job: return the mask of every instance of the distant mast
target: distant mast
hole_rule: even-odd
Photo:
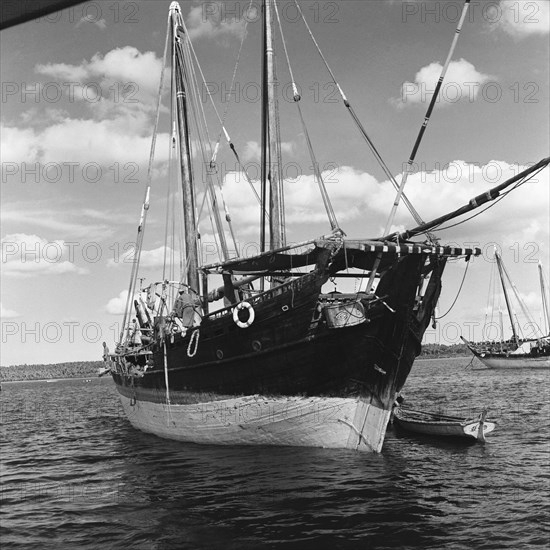
[[[277,81],[275,69],[273,30],[273,0],[264,0],[265,53],[266,73],[267,82],[263,82],[268,92],[263,99],[267,102],[267,152],[265,161],[266,167],[265,172],[269,181],[270,192],[269,205],[270,246],[271,250],[285,246],[284,215],[282,205],[282,174],[278,109],[276,93]],[[266,136],[261,136],[265,140]]]
[[[518,336],[515,329],[514,320],[509,298],[507,289],[505,283],[503,270],[500,256],[495,249],[495,256],[499,272],[500,277],[505,299],[506,304],[509,316],[514,339],[518,347],[520,346]]]
[[[545,335],[550,335],[550,318],[546,291],[542,266],[542,264],[539,260],[538,266],[540,282],[543,310],[543,314],[545,322],[545,329],[548,333]]]

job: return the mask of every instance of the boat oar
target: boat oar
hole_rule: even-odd
[[[417,413],[421,414],[442,420],[457,421],[461,421],[465,419],[459,417],[449,416],[437,413],[433,413],[407,408],[401,407],[402,411],[405,413],[409,412],[413,413]]]

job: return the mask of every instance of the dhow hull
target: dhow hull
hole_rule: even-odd
[[[475,354],[478,358],[487,368],[500,370],[527,369],[546,369],[550,368],[550,356],[544,356],[538,357],[518,355],[511,355],[507,357],[499,356],[491,356],[479,354]]]
[[[122,406],[133,427],[145,432],[169,439],[200,444],[231,445],[264,445],[336,448],[373,452],[381,451],[390,412],[364,400],[355,398],[287,397],[272,397],[257,395],[193,404],[169,404],[135,400],[121,395]]]

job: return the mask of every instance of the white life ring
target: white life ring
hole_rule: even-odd
[[[233,319],[236,325],[240,328],[247,328],[254,322],[255,316],[255,312],[253,308],[250,303],[246,302],[240,302],[233,310]],[[239,311],[243,309],[247,309],[249,316],[247,322],[242,322],[239,318]]]

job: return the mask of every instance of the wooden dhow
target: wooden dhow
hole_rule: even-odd
[[[550,368],[550,336],[548,332],[550,324],[546,286],[542,266],[539,261],[539,272],[542,307],[544,318],[543,329],[534,322],[531,315],[523,302],[504,265],[500,255],[495,249],[495,260],[502,288],[512,335],[510,339],[504,340],[504,325],[502,311],[499,309],[500,340],[487,341],[474,343],[462,338],[472,353],[487,367],[493,369],[545,369]],[[521,338],[517,321],[512,305],[512,295],[516,299],[529,322],[529,327],[539,334],[537,338]]]
[[[380,452],[396,393],[402,388],[421,347],[422,337],[433,315],[441,290],[441,279],[448,259],[481,254],[479,249],[440,245],[430,232],[438,224],[495,199],[503,189],[515,182],[524,182],[548,163],[548,159],[471,201],[460,210],[425,224],[404,194],[404,181],[396,183],[336,80],[343,104],[397,192],[394,207],[402,200],[414,216],[417,227],[403,234],[389,234],[396,208],[389,217],[383,238],[349,239],[340,228],[318,168],[300,106],[300,97],[293,79],[294,99],[330,227],[328,234],[292,245],[286,243],[284,197],[275,74],[273,60],[274,27],[278,22],[287,62],[288,56],[275,1],[267,0],[263,6],[263,48],[261,134],[261,177],[258,185],[260,252],[252,257],[230,257],[226,240],[233,237],[230,215],[223,209],[223,197],[212,181],[214,174],[208,172],[202,189],[195,174],[193,149],[208,166],[215,166],[220,141],[209,149],[200,145],[208,135],[202,123],[198,88],[203,79],[178,3],[170,6],[165,59],[171,59],[172,157],[177,159],[181,201],[178,208],[183,218],[181,271],[172,276],[165,270],[157,282],[140,289],[137,283],[147,215],[150,207],[151,162],[138,230],[123,327],[113,354],[105,345],[104,355],[130,423],[138,429],[167,438],[196,443],[313,446]],[[210,209],[222,260],[205,265],[200,262],[199,214],[206,203]],[[360,288],[352,294],[328,293],[322,288],[329,280],[351,276],[360,280]],[[238,152],[219,116],[223,135],[239,163]],[[426,122],[410,156],[414,160]],[[457,33],[444,68],[443,77],[456,44]],[[434,94],[425,122],[438,97]],[[469,5],[466,1],[458,32]],[[308,33],[314,38],[297,3]],[[410,240],[420,234],[422,242]],[[161,75],[159,113],[163,82]]]

